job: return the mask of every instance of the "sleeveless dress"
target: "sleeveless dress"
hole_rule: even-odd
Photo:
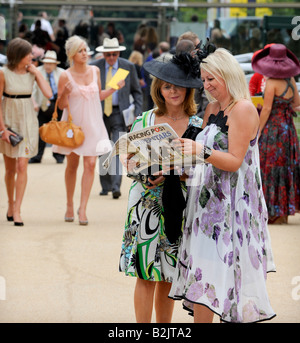
[[[145,188],[145,185],[137,181],[133,181],[129,191],[129,196],[125,229],[123,237],[119,267],[119,272],[125,272],[125,275],[139,278],[151,281],[161,281],[172,282],[177,260],[178,244],[169,242],[164,229],[164,222],[162,201],[163,183],[152,189]],[[155,125],[155,115],[152,109],[139,116],[133,124],[132,131],[140,130],[145,127]],[[203,120],[196,116],[191,116],[189,123],[197,127],[201,127]],[[186,195],[186,187],[185,182],[181,182],[181,189],[185,198]]]
[[[30,158],[36,155],[38,150],[39,130],[39,126],[36,112],[34,110],[33,103],[31,97],[15,99],[6,97],[3,97],[2,102],[2,110],[5,126],[10,128],[14,131],[23,136],[23,140],[18,145],[14,147],[10,144],[0,139],[0,152],[11,158],[16,158],[21,157]],[[29,72],[25,74],[17,74],[9,69],[5,66],[2,70],[4,74],[5,81],[4,92],[11,95],[25,95],[32,94],[33,87],[35,80],[35,76]]]
[[[270,305],[266,287],[266,272],[275,270],[267,226],[268,215],[261,184],[257,137],[249,145],[243,162],[240,168],[235,172],[224,171],[215,167],[209,163],[200,164],[190,170],[192,181],[188,188],[188,198],[186,210],[186,221],[179,250],[177,267],[169,297],[176,299],[183,299],[183,307],[193,315],[193,304],[203,304],[220,316],[222,321],[233,322],[255,322],[272,318],[275,314]],[[227,118],[221,110],[217,115],[211,115],[205,128],[197,136],[196,141],[203,141],[205,145],[216,150],[228,152],[228,133]]]
[[[287,78],[287,87],[281,96],[275,96],[271,112],[267,122],[262,131],[259,141],[260,156],[261,172],[263,188],[269,215],[269,217],[278,217],[292,215],[300,211],[300,157],[299,142],[296,129],[293,120],[297,115],[293,109],[291,104],[293,97],[289,99],[283,99],[290,86],[294,90],[292,85]]]
[[[105,154],[111,150],[111,145],[106,128],[103,121],[102,109],[99,94],[99,90],[97,82],[96,66],[91,66],[93,73],[93,81],[88,85],[80,85],[75,82],[69,70],[66,71],[68,77],[71,82],[73,87],[68,99],[70,109],[74,124],[75,124],[81,127],[85,136],[84,143],[80,146],[76,148],[69,148],[53,145],[53,152],[68,155],[73,152],[81,156],[96,156]],[[63,112],[61,120],[64,121],[68,120],[68,110],[66,107]]]

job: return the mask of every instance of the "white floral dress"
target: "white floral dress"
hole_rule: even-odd
[[[256,322],[272,318],[275,314],[269,302],[266,286],[266,272],[275,270],[267,225],[268,214],[262,189],[257,138],[250,142],[242,166],[235,172],[229,172],[221,170],[208,163],[196,166],[191,172],[191,177],[200,183],[196,186],[188,186],[188,200],[186,210],[186,222],[178,255],[178,262],[171,290],[169,296],[176,299],[183,299],[183,306],[193,314],[193,304],[203,304],[220,316],[222,321],[233,322]],[[213,149],[228,152],[228,128],[226,124],[227,118],[221,110],[217,115],[211,115],[207,125],[198,135],[196,140],[200,140]]]

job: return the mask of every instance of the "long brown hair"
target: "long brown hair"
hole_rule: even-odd
[[[7,66],[10,70],[14,70],[23,58],[32,52],[32,45],[27,41],[18,37],[19,38],[15,38],[10,41],[7,47],[7,55],[6,53],[7,59]]]
[[[159,79],[155,77],[154,76],[151,85],[151,96],[153,100],[153,101],[157,107],[155,110],[155,114],[159,116],[160,116],[166,113],[166,109],[165,100],[162,95],[160,91],[162,85],[164,81]],[[197,110],[196,104],[194,98],[194,89],[190,88],[186,88],[186,94],[183,106],[183,108],[186,114],[190,116],[196,114]]]

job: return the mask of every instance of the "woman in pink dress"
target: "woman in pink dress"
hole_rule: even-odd
[[[74,123],[82,128],[85,135],[84,143],[79,147],[73,149],[57,146],[53,146],[53,151],[67,155],[67,164],[65,172],[65,180],[67,199],[67,206],[65,216],[65,221],[70,222],[74,222],[74,209],[73,198],[75,189],[77,172],[80,156],[83,156],[84,168],[81,183],[81,192],[80,205],[78,209],[79,225],[87,225],[88,223],[86,212],[87,205],[94,178],[94,173],[97,156],[107,153],[111,148],[111,146],[102,116],[101,100],[112,94],[116,90],[110,89],[101,91],[100,74],[99,68],[87,65],[88,59],[87,44],[83,39],[77,36],[73,36],[66,41],[66,51],[70,65],[70,67],[61,75],[58,86],[58,107],[64,110],[61,120],[67,120],[68,114],[68,102]],[[125,82],[120,80],[119,87],[124,87]]]

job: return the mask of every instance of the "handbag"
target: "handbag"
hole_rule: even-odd
[[[186,207],[186,201],[183,195],[181,188],[181,184],[180,177],[174,173],[173,169],[169,175],[165,176],[164,184],[163,188],[162,199],[163,211],[165,230],[166,235],[170,243],[177,243],[182,234],[183,212]],[[195,140],[198,134],[202,129],[190,124],[182,136],[182,138],[188,138],[192,140]]]
[[[83,144],[85,136],[80,126],[75,125],[72,121],[72,118],[68,102],[68,121],[58,121],[57,118],[58,117],[57,110],[57,104],[58,100],[56,100],[55,107],[52,117],[51,121],[42,125],[39,129],[39,133],[42,140],[47,143],[70,148],[74,148],[78,147]]]
[[[9,137],[10,142],[13,147],[14,147],[20,143],[23,139],[23,137],[19,134],[14,131],[10,128],[7,128],[7,130],[15,134],[15,136],[11,135]]]

